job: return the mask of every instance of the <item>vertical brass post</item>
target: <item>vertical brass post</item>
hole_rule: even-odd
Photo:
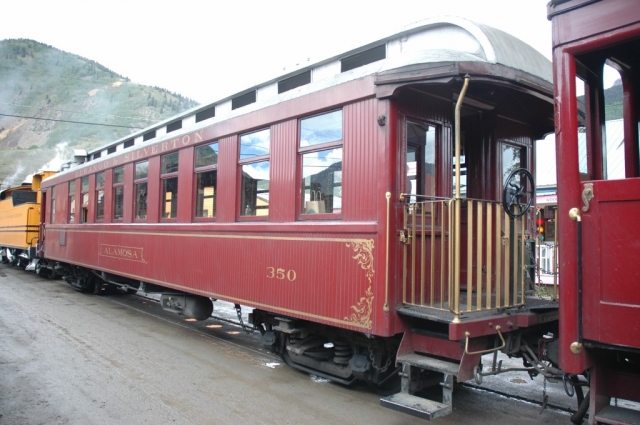
[[[455,313],[454,322],[459,322],[459,302],[460,280],[460,206],[460,178],[461,134],[461,122],[460,113],[462,105],[468,86],[470,77],[466,74],[462,89],[456,103],[455,112],[455,197],[456,201],[455,208],[455,229],[454,234],[455,238],[454,249],[454,289],[455,305],[454,304]]]

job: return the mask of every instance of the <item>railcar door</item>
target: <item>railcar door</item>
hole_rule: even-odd
[[[582,238],[578,254],[582,256],[583,308],[582,315],[583,335],[585,339],[602,343],[636,347],[640,347],[640,270],[638,263],[640,256],[640,227],[638,221],[640,210],[640,171],[638,156],[637,86],[640,82],[638,61],[632,57],[624,65],[633,67],[621,73],[622,91],[627,101],[620,119],[614,116],[615,112],[605,106],[587,108],[587,126],[578,132],[581,180],[580,186],[582,202],[580,206]],[[607,100],[612,90],[603,90],[602,80],[603,72],[612,72],[610,68],[600,62],[599,68],[592,71],[601,78],[589,78],[584,85],[585,93],[593,99],[599,91],[604,94],[605,104],[614,103]],[[597,119],[608,115],[611,119]],[[619,57],[609,58],[620,61]]]

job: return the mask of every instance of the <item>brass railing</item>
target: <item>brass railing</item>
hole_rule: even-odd
[[[505,213],[500,202],[470,199],[433,199],[406,203],[404,207],[404,229],[400,237],[404,243],[403,258],[403,303],[451,311],[457,320],[461,314],[523,305],[525,292],[525,236],[525,216],[513,220]]]

